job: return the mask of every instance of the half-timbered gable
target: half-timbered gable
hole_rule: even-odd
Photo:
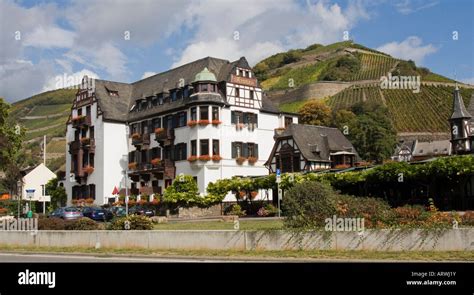
[[[275,172],[278,168],[282,173],[289,172],[311,171],[328,169],[338,167],[351,167],[360,159],[355,149],[349,141],[338,129],[320,126],[291,124],[285,130],[275,136],[275,143],[269,158],[265,164],[269,169],[271,173]]]

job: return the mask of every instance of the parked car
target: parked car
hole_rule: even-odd
[[[77,219],[83,217],[83,215],[81,211],[76,207],[64,207],[61,212],[60,217],[66,220],[72,220]]]
[[[110,207],[110,211],[114,216],[118,217],[121,217],[126,216],[126,208],[124,207],[116,206],[111,208]]]
[[[144,215],[149,217],[154,216],[155,216],[155,212],[153,209],[144,207],[145,206],[135,206],[130,209],[129,210],[129,214]]]
[[[64,209],[64,207],[60,208],[58,208],[52,212],[48,214],[48,217],[51,218],[60,218],[62,217],[62,213]]]
[[[93,220],[98,221],[108,221],[112,219],[113,217],[113,213],[108,210],[98,207],[85,207],[82,209],[82,213],[84,217],[87,217]]]

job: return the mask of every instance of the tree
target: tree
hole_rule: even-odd
[[[3,98],[0,98],[0,170],[5,171],[5,177],[2,181],[2,186],[8,189],[12,195],[17,194],[18,182],[21,178],[21,168],[25,158],[23,155],[21,148],[24,135],[24,129],[12,125],[8,120],[10,106],[4,102]]]
[[[46,190],[47,194],[51,196],[51,206],[52,210],[54,210],[58,208],[66,205],[67,197],[66,191],[65,191],[64,187],[58,185],[58,178],[54,178],[49,181],[46,185]]]
[[[189,175],[180,175],[176,177],[171,186],[168,186],[165,190],[163,196],[163,201],[168,204],[174,207],[178,207],[187,208],[196,206],[201,207],[209,207],[222,201],[225,195],[208,193],[207,195],[201,196],[199,192],[197,183],[193,177]]]
[[[387,109],[383,105],[375,103],[357,103],[352,108],[352,112],[357,116],[355,120],[353,120],[349,127],[348,137],[362,158],[366,160],[375,161],[379,163],[391,156],[396,143],[396,132],[387,114]]]
[[[319,100],[310,100],[304,104],[298,112],[300,116],[300,123],[304,124],[317,125],[326,126],[330,124],[331,118],[331,110],[323,101]]]
[[[342,109],[336,111],[332,113],[332,119],[331,126],[335,127],[341,130],[342,131],[348,127],[352,126],[356,120],[356,116],[352,111],[344,109]]]

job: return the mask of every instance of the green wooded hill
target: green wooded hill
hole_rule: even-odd
[[[24,147],[29,165],[34,165],[39,164],[42,160],[41,143],[45,134],[47,137],[47,165],[51,170],[55,171],[61,168],[65,163],[65,135],[66,129],[65,124],[68,118],[73,100],[77,91],[76,89],[59,89],[38,94],[23,100],[13,103],[11,109],[9,120],[14,123],[17,123],[26,129],[26,133]]]
[[[452,111],[452,95],[455,81],[435,73],[426,68],[419,67],[412,61],[405,61],[349,41],[345,41],[325,46],[317,44],[312,45],[305,49],[298,49],[276,54],[259,62],[254,69],[263,89],[267,91],[269,98],[274,100],[282,111],[297,112],[308,99],[321,97],[302,96],[297,90],[310,85],[318,85],[321,89],[327,86],[317,82],[344,82],[350,86],[323,99],[333,109],[349,108],[355,103],[361,101],[377,101],[387,106],[389,110],[389,116],[398,132],[449,132],[449,125],[447,121]],[[389,73],[393,76],[420,76],[421,82],[421,88],[419,93],[415,93],[410,89],[380,89],[380,78]],[[470,100],[474,86],[459,84],[466,107]],[[284,100],[275,98],[282,95],[282,91],[289,91],[296,94]]]

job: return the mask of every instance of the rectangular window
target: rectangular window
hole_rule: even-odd
[[[175,144],[174,155],[174,160],[177,161],[185,160],[186,158],[187,151],[186,150],[186,143],[180,143],[176,145]]]
[[[87,106],[86,109],[86,115],[89,116],[91,115],[91,106]]]
[[[285,116],[285,128],[289,126],[289,125],[293,123],[293,119],[294,118]]]
[[[189,96],[189,90],[187,86],[186,88],[184,88],[183,92],[183,96],[184,98],[188,98]]]
[[[92,139],[94,139],[94,126],[92,126],[91,128],[90,126],[89,137]]]
[[[235,90],[235,97],[240,97],[240,92],[239,88],[236,87]]]
[[[201,92],[207,92],[208,90],[208,84],[201,84]]]
[[[247,143],[247,153],[248,157],[254,157],[258,159],[258,144],[252,143]]]
[[[239,111],[232,111],[231,118],[231,122],[232,124],[236,124],[243,123],[243,113]]]
[[[158,105],[158,100],[156,96],[155,95],[152,99],[152,106],[154,107]]]
[[[82,108],[78,108],[80,109],[77,109],[77,114],[78,116],[82,116]]]
[[[156,147],[152,149],[152,159],[159,158],[161,158],[161,149],[158,147]]]
[[[148,155],[148,150],[142,150],[141,153],[141,163],[147,163],[149,162]]]
[[[186,112],[182,112],[178,113],[178,127],[181,127],[186,126]]]
[[[172,91],[171,96],[171,101],[173,101],[173,102],[177,100],[177,95],[176,91]]]
[[[197,154],[197,144],[196,140],[191,140],[191,156],[196,156]]]
[[[216,87],[215,84],[210,84],[210,92],[216,92],[216,88],[214,87]]]
[[[219,108],[217,107],[212,107],[212,120],[219,120]]]
[[[204,139],[200,140],[200,155],[209,155],[209,140],[207,139]]]
[[[154,129],[159,128],[161,128],[161,118],[156,118],[154,119],[153,120],[153,127]]]
[[[243,155],[242,151],[243,149],[243,143],[241,142],[232,142],[232,158],[236,158],[244,156]]]
[[[212,150],[213,151],[212,155],[217,155],[221,154],[219,152],[219,140],[213,140],[212,143],[213,143]]]
[[[208,112],[209,110],[208,106],[200,106],[200,120],[209,120]]]
[[[147,121],[142,121],[141,126],[141,133],[144,134],[148,134],[149,132],[149,122]]]
[[[158,105],[163,105],[163,100],[164,102],[163,95],[164,94],[160,94],[158,97]]]
[[[191,118],[189,118],[193,121],[196,121],[197,119],[197,112],[196,107],[192,107],[190,111],[190,114]]]
[[[250,99],[252,99],[253,101],[254,97],[254,91],[252,90],[250,90],[250,94],[248,95],[250,95]]]

